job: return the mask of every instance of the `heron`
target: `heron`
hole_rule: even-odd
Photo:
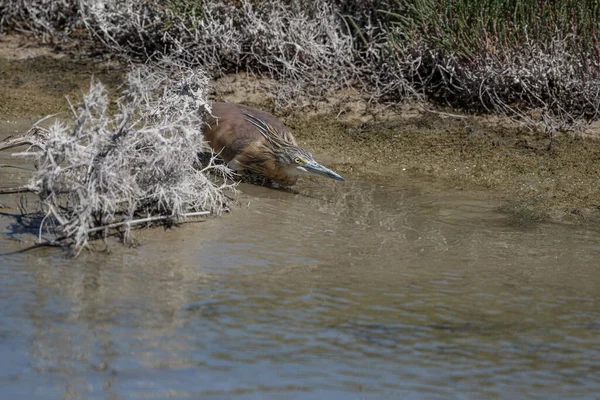
[[[234,103],[212,102],[212,114],[209,118],[203,130],[204,137],[214,151],[227,163],[228,167],[238,172],[246,170],[255,173],[283,186],[293,186],[301,175],[325,176],[340,181],[346,181],[343,177],[315,161],[310,152],[298,146],[296,141],[290,130],[283,125],[276,117],[266,112]]]

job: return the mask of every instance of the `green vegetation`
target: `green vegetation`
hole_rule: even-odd
[[[453,52],[474,62],[484,53],[499,55],[504,51],[535,42],[544,45],[549,45],[555,40],[565,40],[569,45],[583,50],[587,56],[597,51],[600,38],[600,2],[587,0],[583,1],[571,0],[559,1],[537,0],[419,0],[413,1],[397,0],[390,8],[377,10],[388,15],[387,26],[392,27],[390,33],[394,41],[411,41],[418,37],[422,38],[441,50]]]
[[[383,8],[377,9],[379,22],[386,34],[375,36],[383,41],[382,58],[396,65],[406,64],[406,59],[419,60],[418,68],[409,69],[407,77],[417,89],[427,94],[431,100],[439,100],[452,106],[476,110],[484,109],[519,118],[552,134],[556,131],[581,126],[578,121],[597,119],[600,69],[600,5],[597,1],[489,0],[397,0]],[[528,114],[533,108],[542,112],[540,120],[533,120]],[[355,34],[368,46],[363,32],[357,30]]]

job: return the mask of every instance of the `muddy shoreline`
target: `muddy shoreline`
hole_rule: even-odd
[[[490,116],[458,115],[451,110],[432,110],[428,104],[412,104],[397,108],[367,105],[354,93],[343,93],[335,99],[326,99],[299,112],[277,113],[296,135],[300,144],[311,150],[320,161],[348,178],[357,175],[383,182],[401,182],[406,173],[438,178],[446,182],[453,189],[484,189],[507,202],[503,211],[513,214],[520,223],[547,221],[576,223],[600,220],[600,193],[598,186],[600,175],[600,140],[593,134],[558,134],[551,143],[546,135],[532,132],[510,121]],[[127,67],[99,56],[95,58],[75,56],[75,52],[47,46],[14,36],[0,36],[0,84],[4,92],[0,99],[0,119],[8,121],[26,118],[34,119],[69,110],[67,97],[73,102],[87,90],[92,76],[102,81],[111,93],[117,93]],[[239,74],[223,78],[213,83],[213,98],[242,103],[272,111],[268,93],[270,82]]]

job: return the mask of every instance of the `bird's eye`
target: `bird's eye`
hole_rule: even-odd
[[[303,161],[299,158],[295,158],[294,162],[297,164],[301,164],[302,162]]]

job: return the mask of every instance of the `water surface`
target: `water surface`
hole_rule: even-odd
[[[111,247],[111,253],[84,253],[72,260],[56,249],[43,249],[0,257],[0,383],[4,397],[14,399],[99,398],[346,399],[381,398],[423,399],[532,398],[594,398],[600,391],[600,228],[593,226],[571,226],[523,221],[500,211],[502,203],[483,192],[448,188],[443,182],[407,175],[389,182],[372,182],[350,175],[346,184],[325,180],[303,180],[294,193],[242,184],[239,206],[229,215],[168,230],[156,229],[136,233],[140,248]],[[15,233],[13,210],[5,209],[0,221],[0,253],[24,247]],[[1,169],[2,186],[21,184],[28,171]],[[0,164],[10,161],[9,154],[1,153]]]

